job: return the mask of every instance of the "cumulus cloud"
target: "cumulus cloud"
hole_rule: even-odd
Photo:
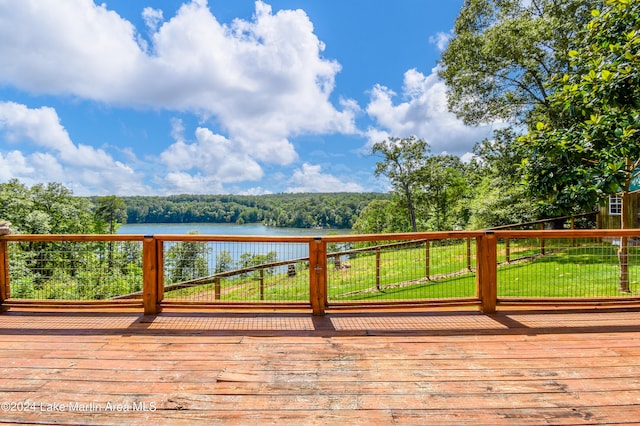
[[[439,51],[444,51],[446,48],[449,42],[453,37],[454,35],[452,31],[446,33],[444,32],[439,32],[434,35],[429,37],[429,42],[435,45]]]
[[[17,176],[26,176],[34,174],[34,168],[20,151],[14,150],[15,151],[10,151],[4,154],[0,151],[0,181],[7,181]]]
[[[209,129],[200,127],[195,130],[195,141],[190,143],[180,138],[160,155],[160,159],[167,169],[166,182],[170,191],[188,193],[204,193],[221,192],[224,183],[229,183],[247,181],[256,181],[262,178],[263,174],[261,166],[246,153],[237,149],[234,143],[223,136],[214,133]],[[174,121],[174,130],[173,134],[179,136],[181,125],[180,121]]]
[[[87,0],[69,0],[62,2],[44,2],[37,0],[22,0],[18,2],[0,1],[0,57],[13,58],[0,66],[0,83],[12,85],[37,94],[66,94],[101,102],[194,112],[206,117],[213,117],[244,152],[252,152],[257,161],[288,164],[298,159],[289,137],[306,133],[355,133],[354,110],[348,104],[341,110],[336,109],[329,100],[340,65],[321,56],[325,46],[314,33],[313,25],[303,10],[283,10],[273,13],[271,7],[257,0],[253,19],[249,21],[237,19],[230,24],[221,24],[208,8],[206,0],[196,0],[183,4],[173,18],[165,20],[161,9],[144,8],[142,15],[150,34],[150,45],[146,46],[134,26],[104,5],[97,5]]]
[[[158,9],[154,9],[150,7],[145,7],[142,12],[142,16],[145,23],[151,32],[157,31],[158,26],[164,19],[163,15],[163,11]]]
[[[148,190],[139,182],[140,178],[130,167],[114,159],[103,150],[84,145],[77,145],[73,143],[54,109],[46,107],[32,109],[24,105],[13,102],[0,102],[0,131],[7,142],[21,146],[22,151],[15,150],[0,152],[1,179],[17,178],[27,184],[48,181],[60,182],[73,189],[77,195],[84,195],[108,192],[124,195],[131,193],[143,193]],[[35,149],[25,155],[25,145]],[[37,151],[42,149],[47,152]]]
[[[394,104],[397,94],[383,85],[376,85],[371,92],[371,99],[366,109],[367,114],[375,121],[380,129],[371,131],[370,144],[378,141],[371,136],[379,137],[386,132],[397,137],[406,137],[410,135],[415,135],[427,141],[435,154],[446,152],[457,155],[463,155],[477,142],[489,136],[493,130],[493,126],[485,126],[471,127],[467,126],[453,114],[448,111],[447,102],[446,86],[437,74],[437,68],[433,68],[431,75],[426,76],[413,68],[404,74],[404,83],[401,97],[403,101]]]
[[[344,182],[332,175],[323,173],[320,165],[312,165],[305,162],[301,168],[295,170],[289,182],[291,185],[285,192],[362,192],[363,188],[359,184],[352,182]]]

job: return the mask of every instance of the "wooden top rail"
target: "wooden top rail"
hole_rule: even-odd
[[[129,234],[20,234],[0,235],[0,240],[9,241],[49,242],[62,241],[98,242],[103,241],[142,241],[149,238],[161,241],[191,241],[204,242],[213,241],[236,242],[307,243],[314,241],[321,241],[329,243],[350,242],[399,241],[415,242],[431,240],[461,239],[476,238],[489,234],[493,234],[498,238],[587,238],[610,237],[640,237],[640,228],[622,230],[618,229],[574,230],[567,229],[559,230],[491,230],[465,231],[446,231],[407,233],[325,235],[327,236],[271,236],[249,235],[245,236],[231,235],[183,234],[157,234],[151,235]]]
[[[116,234],[12,234],[8,235],[1,235],[0,240],[11,241],[49,242],[62,241],[90,242],[113,241],[143,241],[146,236],[140,235]]]
[[[0,235],[1,239],[9,241],[35,241],[40,242],[63,241],[142,241],[147,238],[151,238],[162,241],[200,241],[204,242],[209,241],[244,242],[272,242],[295,243],[307,243],[311,241],[320,239],[320,237],[298,236],[249,236],[227,235],[187,234],[155,234],[151,235],[131,234],[13,234],[9,235]]]
[[[493,234],[498,238],[586,238],[609,237],[640,237],[640,228],[622,230],[618,229],[576,230],[495,230],[463,231],[449,231],[405,233],[371,234],[351,234],[310,237],[306,236],[251,236],[191,234],[157,234],[151,235],[129,234],[20,234],[0,235],[0,240],[13,241],[45,242],[64,241],[96,242],[103,241],[142,241],[147,238],[163,241],[195,241],[202,242],[213,241],[238,242],[308,243],[312,241],[323,241],[328,243],[349,242],[404,241],[408,243],[431,240],[462,239],[480,237],[487,234]]]

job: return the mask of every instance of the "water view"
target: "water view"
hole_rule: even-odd
[[[330,233],[335,234],[351,234],[351,229],[328,229],[306,228],[291,228],[271,227],[260,224],[242,224],[196,223],[149,223],[145,224],[126,224],[121,226],[118,231],[118,234],[140,234],[144,235],[163,234],[186,234],[195,231],[199,234],[208,235],[245,235],[290,236],[322,236]]]
[[[336,234],[350,234],[350,229],[323,229],[270,227],[259,224],[243,224],[191,223],[173,223],[167,224],[156,223],[152,224],[129,224],[123,225],[118,229],[118,234],[152,235],[157,234],[187,234],[194,231],[201,235],[227,235],[250,236],[322,236],[331,233]],[[273,242],[269,243],[245,242],[209,242],[210,252],[208,256],[208,267],[212,271],[218,262],[218,256],[223,252],[231,256],[233,262],[238,263],[248,254],[255,256],[264,256],[270,253],[275,254],[275,260],[287,260],[308,257],[308,243],[281,243]],[[171,247],[174,243],[170,243],[167,248]],[[286,266],[280,269],[286,270]]]

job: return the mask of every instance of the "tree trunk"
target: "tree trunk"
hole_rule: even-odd
[[[405,186],[405,192],[407,200],[410,219],[411,224],[413,232],[417,232],[417,226],[414,207],[413,202],[411,195],[410,188],[407,186]]]

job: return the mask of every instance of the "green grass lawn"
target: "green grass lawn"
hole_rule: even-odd
[[[505,297],[509,296],[532,297],[607,297],[629,295],[618,290],[619,278],[619,269],[617,253],[617,247],[612,245],[606,246],[602,245],[597,247],[580,246],[574,247],[560,248],[549,253],[544,256],[540,256],[531,261],[502,267],[498,271],[498,295]],[[638,248],[629,248],[629,264],[630,286],[632,295],[640,293],[639,281],[640,277],[640,252]]]

